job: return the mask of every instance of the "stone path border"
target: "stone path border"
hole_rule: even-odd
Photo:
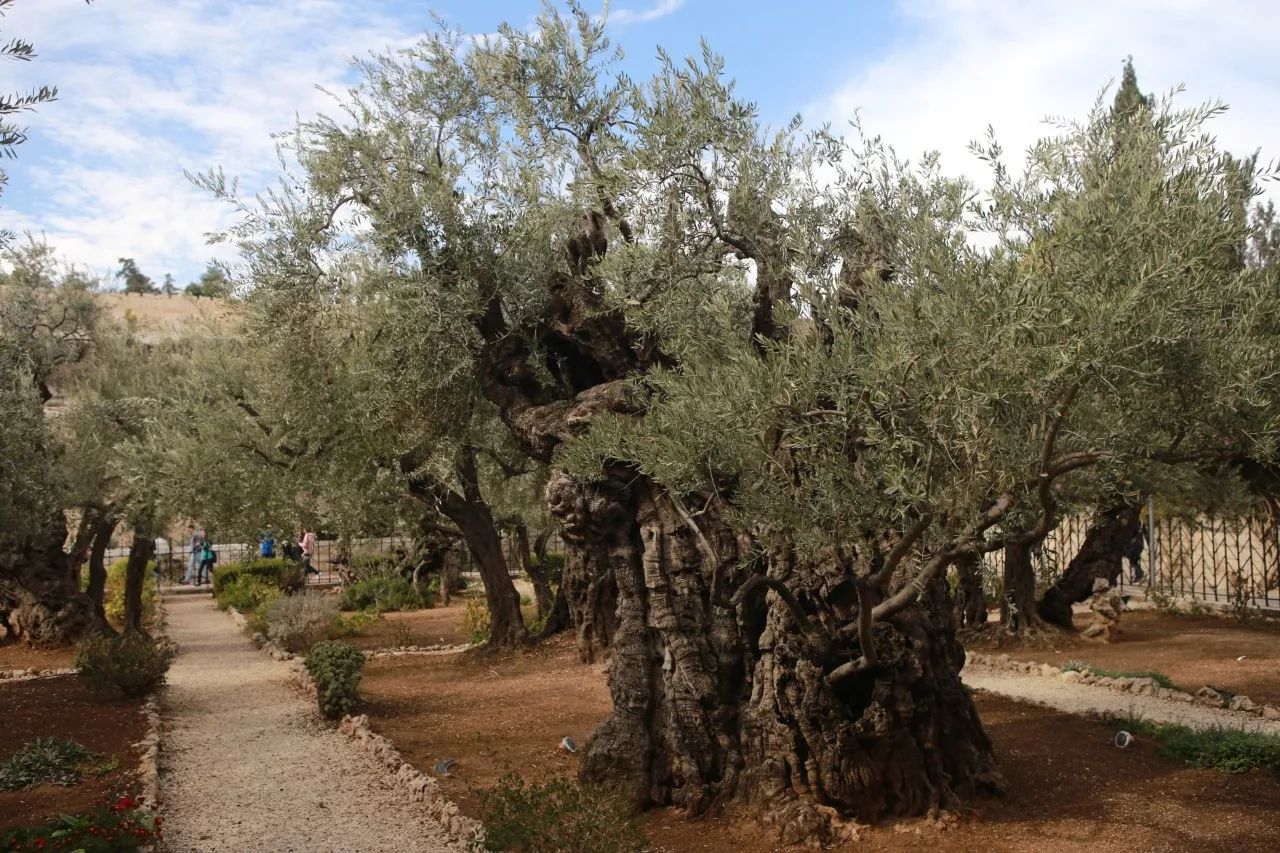
[[[8,669],[0,670],[0,682],[12,683],[13,682],[73,675],[78,671],[73,668],[62,668],[40,669],[29,668],[27,669]]]
[[[1272,706],[1253,706],[1249,702],[1223,703],[1223,695],[1213,690],[1214,698],[1161,687],[1151,678],[1108,678],[1059,668],[1051,665],[1013,660],[1007,655],[992,656],[970,653],[962,673],[963,682],[975,688],[1085,716],[1136,714],[1151,721],[1178,724],[1201,730],[1217,726],[1267,732],[1280,735],[1280,718],[1267,715],[1275,710]]]
[[[378,763],[411,802],[420,803],[429,817],[441,826],[449,840],[473,850],[483,849],[483,826],[477,821],[462,814],[461,809],[444,794],[436,778],[422,772],[405,760],[390,740],[371,731],[367,715],[344,715],[338,724],[337,730],[358,745]],[[259,632],[252,632],[250,638],[254,645],[273,659],[288,663],[298,684],[314,703],[318,693],[317,686],[307,671],[302,657],[284,649]],[[465,646],[412,647],[384,650],[392,654],[366,653],[366,657],[389,657],[407,654],[443,654],[470,648]],[[228,608],[227,612],[243,632],[250,633],[245,616],[234,608]]]

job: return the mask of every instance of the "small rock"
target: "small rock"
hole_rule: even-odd
[[[1227,699],[1223,694],[1211,687],[1204,686],[1195,693],[1195,700],[1197,703],[1212,707],[1224,707],[1227,703]]]
[[[1270,705],[1264,705],[1261,709],[1261,716],[1265,719],[1275,721],[1280,721],[1280,708]]]
[[[1254,710],[1257,706],[1246,695],[1235,695],[1229,702],[1229,709],[1233,711],[1242,711],[1249,712]]]
[[[1067,671],[1063,671],[1060,675],[1059,678],[1064,681],[1071,682],[1077,682],[1081,680],[1081,672],[1074,670]]]
[[[1059,674],[1059,670],[1055,667],[1049,664],[1042,664],[1040,668],[1040,674],[1044,677],[1054,677]]]

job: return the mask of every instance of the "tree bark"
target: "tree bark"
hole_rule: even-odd
[[[147,564],[154,557],[155,545],[150,524],[136,524],[133,529],[133,540],[127,560],[124,596],[124,632],[131,632],[147,635],[143,623],[143,589],[146,582]]]
[[[1031,550],[1038,543],[1034,541],[1014,540],[1004,547],[1003,588],[1001,604],[1001,623],[1004,630],[1012,635],[1025,635],[1042,630],[1046,626],[1037,608],[1036,591],[1036,577],[1031,558]]]
[[[31,645],[42,647],[58,647],[75,643],[93,622],[93,609],[89,598],[81,589],[79,568],[62,549],[67,535],[65,520],[60,509],[49,513],[40,527],[25,538],[0,540],[0,610],[7,612],[7,620],[14,634]]]
[[[982,583],[981,558],[975,554],[958,559],[954,564],[957,572],[957,584],[955,598],[955,610],[958,627],[969,629],[984,626],[988,620],[988,612]]]
[[[535,592],[536,612],[538,620],[545,620],[553,608],[554,599],[547,571],[541,560],[541,555],[535,559],[530,543],[527,527],[523,520],[519,518],[512,529],[523,570],[530,579]],[[545,533],[541,537],[545,542]],[[542,549],[545,555],[545,545]]]
[[[112,512],[108,511],[99,515],[94,525],[88,563],[89,567],[89,582],[86,592],[92,603],[95,625],[98,631],[109,636],[116,633],[106,617],[104,600],[107,575],[105,560],[105,554],[118,521]]]
[[[1136,502],[1120,502],[1107,507],[1097,514],[1087,533],[1083,544],[1060,578],[1044,595],[1039,605],[1039,614],[1044,621],[1065,628],[1072,628],[1072,604],[1087,600],[1093,593],[1094,580],[1105,577],[1112,585],[1118,582],[1123,566],[1123,554],[1126,545],[1136,533],[1140,520],[1140,504]]]
[[[864,654],[857,636],[833,634],[815,643],[814,625],[825,607],[838,621],[857,620],[857,612],[831,603],[847,599],[848,575],[832,561],[801,562],[792,557],[766,556],[768,583],[746,574],[744,538],[703,512],[696,533],[668,498],[638,477],[624,485],[577,484],[592,515],[563,518],[567,530],[616,576],[619,596],[609,678],[614,711],[594,732],[582,759],[581,774],[586,781],[619,786],[639,806],[673,804],[695,816],[728,799],[756,806],[780,831],[784,843],[808,842],[827,833],[829,808],[862,820],[956,809],[968,796],[999,791],[1003,784],[985,731],[958,676],[965,655],[955,640],[952,606],[941,578],[931,583],[922,601],[873,626],[871,655],[877,663],[835,682],[833,671]],[[773,586],[789,588],[801,614]],[[563,475],[554,478],[560,494],[571,488]]]

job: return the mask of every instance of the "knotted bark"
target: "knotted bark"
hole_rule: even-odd
[[[1140,519],[1140,505],[1125,501],[1108,507],[1098,513],[1088,531],[1083,544],[1060,578],[1045,594],[1039,605],[1039,616],[1047,622],[1066,628],[1072,628],[1072,605],[1086,600],[1093,594],[1094,580],[1103,577],[1113,586],[1117,583],[1123,569],[1123,556],[1125,547],[1137,531]]]
[[[0,540],[0,609],[8,611],[8,622],[15,634],[30,644],[43,647],[65,646],[76,642],[93,622],[93,609],[89,597],[81,591],[78,568],[63,549],[67,530],[60,510],[49,514],[44,524],[23,540]]]

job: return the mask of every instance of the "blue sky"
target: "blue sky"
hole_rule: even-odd
[[[37,43],[37,61],[5,66],[4,90],[56,82],[62,98],[28,117],[32,137],[8,168],[11,183],[0,201],[0,226],[44,236],[74,263],[106,276],[119,257],[131,256],[157,281],[170,271],[180,283],[194,279],[207,261],[227,249],[207,245],[203,235],[229,224],[232,213],[189,184],[182,173],[222,166],[251,190],[269,183],[276,168],[270,135],[332,105],[316,85],[339,89],[349,77],[349,57],[409,43],[430,24],[430,9],[471,33],[493,32],[501,20],[525,26],[538,14],[538,0],[98,0],[89,8],[79,0],[20,0],[0,25],[0,37],[20,35]],[[1132,53],[1143,89],[1161,92],[1185,82],[1187,103],[1220,97],[1233,107],[1216,129],[1225,145],[1238,153],[1280,154],[1280,34],[1274,0],[882,0],[738,0],[614,0],[609,18],[613,38],[626,50],[628,71],[639,77],[652,68],[657,44],[679,57],[697,51],[702,36],[724,57],[741,94],[757,102],[766,120],[780,124],[799,111],[810,121],[842,124],[858,111],[868,132],[882,135],[906,155],[938,149],[946,170],[982,176],[965,146],[991,123],[1009,151],[1017,152],[1047,130],[1040,122],[1047,115],[1081,116]]]

